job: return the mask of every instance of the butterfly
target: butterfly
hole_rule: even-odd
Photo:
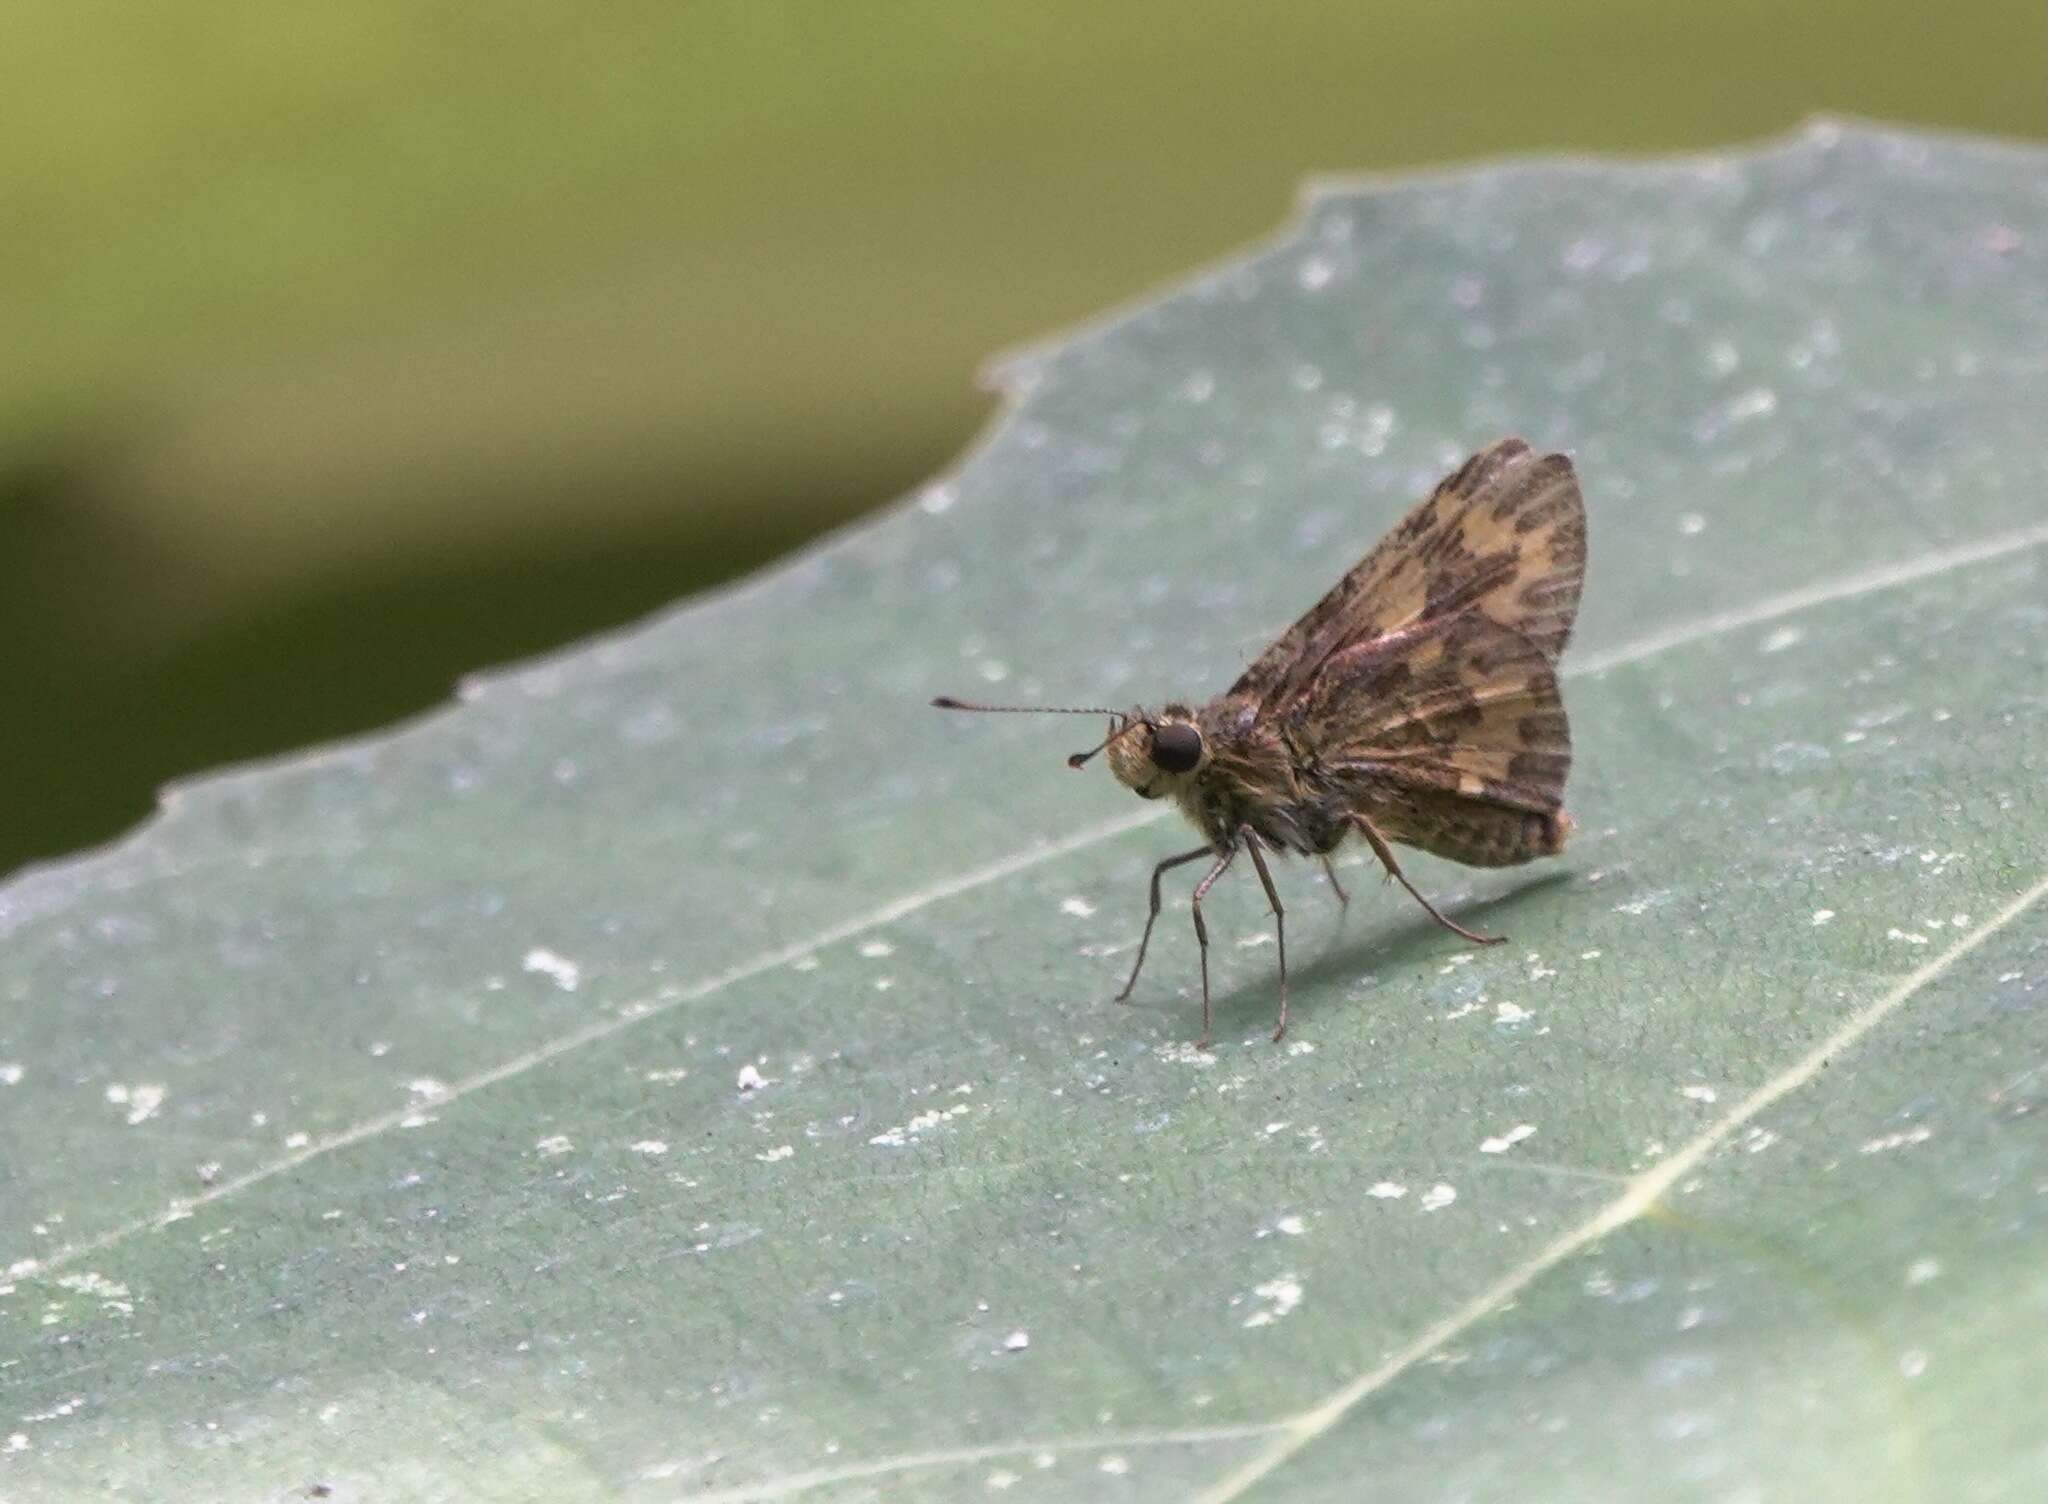
[[[1111,717],[1105,741],[1067,760],[1078,769],[1100,752],[1116,780],[1146,799],[1171,799],[1202,835],[1203,845],[1159,861],[1150,880],[1148,916],[1121,1002],[1133,994],[1162,905],[1161,882],[1168,871],[1206,857],[1211,863],[1192,891],[1191,911],[1201,959],[1204,1049],[1213,1031],[1204,897],[1241,855],[1250,859],[1275,917],[1279,978],[1278,1041],[1288,1030],[1285,913],[1268,864],[1269,853],[1318,857],[1340,902],[1349,903],[1329,858],[1347,840],[1358,837],[1436,923],[1477,944],[1499,943],[1448,919],[1404,874],[1392,847],[1403,844],[1470,866],[1507,866],[1561,853],[1573,827],[1562,806],[1572,747],[1557,672],[1580,602],[1586,554],[1585,508],[1571,461],[1561,454],[1536,455],[1520,438],[1505,438],[1480,451],[1447,477],[1221,695],[1196,708],[1174,701],[1156,710],[1057,710]],[[1033,712],[1047,707],[981,705],[942,695],[940,709]]]

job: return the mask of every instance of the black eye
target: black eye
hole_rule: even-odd
[[[1192,725],[1177,722],[1162,724],[1155,728],[1150,757],[1157,768],[1169,774],[1185,773],[1196,767],[1202,755],[1203,741],[1200,732]]]

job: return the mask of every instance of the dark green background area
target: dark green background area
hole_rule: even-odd
[[[0,70],[0,636],[1,869],[110,836],[146,812],[154,785],[183,772],[373,726],[438,700],[464,669],[541,649],[732,575],[903,490],[948,461],[988,411],[972,375],[986,353],[1076,320],[1270,229],[1303,176],[1526,151],[1682,149],[1774,132],[1819,109],[2006,134],[2048,135],[2048,23],[2037,0],[1930,7],[1913,0],[1364,4],[771,4],[418,7],[363,0],[314,14],[248,2],[173,14],[50,3],[14,9]]]

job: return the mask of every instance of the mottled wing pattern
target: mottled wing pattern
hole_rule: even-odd
[[[1585,555],[1584,507],[1569,459],[1561,455],[1536,456],[1519,438],[1507,438],[1476,454],[1394,527],[1366,557],[1244,672],[1228,694],[1252,700],[1263,714],[1277,711],[1306,691],[1333,655],[1354,644],[1461,612],[1472,611],[1521,633],[1553,664],[1567,642],[1579,602]]]
[[[1329,658],[1288,722],[1314,767],[1387,837],[1469,865],[1504,865],[1558,852],[1570,828],[1561,807],[1571,760],[1570,733],[1553,664],[1536,640],[1469,610],[1408,631],[1359,643]]]

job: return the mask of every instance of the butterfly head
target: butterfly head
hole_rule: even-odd
[[[1172,794],[1207,763],[1210,753],[1207,741],[1187,707],[1172,704],[1156,714],[1138,708],[1128,713],[1101,748],[1114,777],[1143,797],[1150,799]]]

